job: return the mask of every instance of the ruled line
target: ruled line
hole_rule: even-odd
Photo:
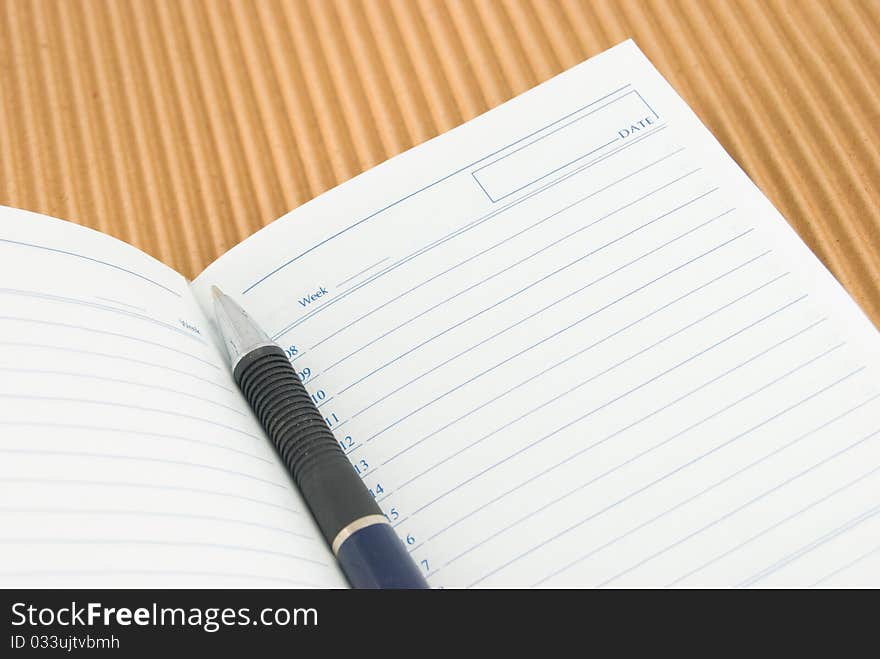
[[[664,377],[668,374],[695,360],[719,346],[765,321],[806,298],[804,295],[763,316],[713,344],[695,353],[681,361],[609,400],[537,439],[499,461],[487,467],[416,509],[410,516],[414,516],[429,507],[433,505],[461,487],[470,483],[525,452],[541,444],[548,439],[588,418],[597,412],[621,400],[627,396]],[[593,444],[590,448],[597,446],[607,440],[607,438]],[[497,433],[500,429],[492,432]]]
[[[34,537],[20,538],[0,537],[0,544],[19,544],[42,545],[47,544],[62,545],[135,545],[177,547],[246,552],[297,560],[327,568],[331,566],[326,562],[290,553],[249,546],[202,542],[170,541],[151,539],[79,538],[46,538]]]
[[[526,136],[456,170],[413,192],[408,194],[359,220],[342,230],[319,242],[300,254],[285,262],[256,281],[246,288],[241,294],[245,294],[264,281],[284,268],[321,246],[406,200],[458,174],[520,142],[541,132],[550,126],[571,116],[594,104],[619,92],[632,85],[628,84],[581,108]]]
[[[153,346],[179,354],[196,360],[215,369],[219,370],[220,368],[216,363],[209,361],[191,353],[156,342],[142,338],[121,333],[79,325],[33,318],[14,316],[0,316],[0,321],[14,321],[25,322],[44,325],[54,327],[62,327],[68,329],[74,329],[96,334],[115,337],[129,340]]]
[[[751,264],[770,253],[769,249],[724,273],[679,296],[596,341],[560,360],[536,374],[532,375],[497,395],[449,422],[389,457],[383,464],[388,464],[432,437],[487,406],[533,381],[538,379],[560,366],[611,339],[662,311]]]
[[[268,501],[224,491],[213,490],[183,486],[123,481],[108,481],[77,479],[61,479],[57,478],[47,479],[24,477],[0,478],[0,483],[5,483],[84,487],[103,487],[136,488],[174,492],[182,492],[234,499],[273,508],[297,515],[302,514],[300,510]]]
[[[79,253],[50,247],[42,245],[2,238],[0,238],[0,242],[37,249],[59,254],[70,256],[102,265],[133,276],[154,285],[179,298],[182,296],[172,289],[158,282],[132,270],[95,258]]]
[[[103,577],[132,575],[154,577],[205,577],[215,580],[219,578],[230,578],[246,580],[256,580],[316,588],[321,586],[311,582],[298,581],[277,576],[272,576],[244,573],[237,573],[218,571],[153,570],[125,569],[103,569],[97,570],[42,570],[8,571],[0,572],[0,576],[7,578],[33,578],[48,577],[52,578],[54,587],[58,578],[67,577]]]
[[[153,437],[165,440],[178,441],[197,444],[221,450],[233,452],[269,464],[277,464],[277,460],[265,458],[255,454],[235,448],[202,440],[176,435],[112,427],[62,423],[40,422],[25,420],[0,420],[0,426],[30,426],[34,427],[73,430],[83,430],[91,432],[104,432],[146,437]]]
[[[103,301],[128,307],[143,312],[147,312],[146,308],[142,307],[118,300],[110,298],[99,296],[95,296],[95,298]]]
[[[880,471],[880,465],[825,495],[814,500],[809,504],[792,513],[739,543],[690,570],[666,585],[666,588],[674,587],[686,579],[702,571],[708,567],[730,556],[755,541],[778,528],[801,514],[808,511],[865,479]],[[877,399],[879,395],[875,395],[815,429],[784,446],[783,450],[789,446],[814,433],[819,431]]]
[[[580,527],[624,502],[646,491],[655,485],[666,480],[703,459],[715,453],[745,436],[831,389],[846,380],[863,371],[866,367],[861,367],[853,371],[767,418],[757,424],[714,447],[633,491],[611,504],[584,518],[537,544],[496,568],[480,577],[469,586],[474,586],[541,548]]]
[[[544,186],[501,208],[495,210],[444,236],[400,259],[356,286],[353,287],[294,321],[272,337],[276,339],[282,336],[295,327],[356,291],[398,268],[421,255],[457,237],[535,196],[549,188],[557,185],[597,163],[602,161],[618,152],[654,135],[666,127],[661,126],[639,137],[607,155],[603,156]],[[669,156],[679,153],[685,149],[681,148]]]
[[[95,509],[83,508],[77,509],[41,508],[0,507],[0,514],[17,515],[44,515],[75,516],[118,516],[126,518],[135,517],[161,517],[175,519],[226,523],[247,526],[280,533],[311,541],[317,541],[316,537],[297,532],[284,528],[242,519],[220,516],[136,509]]]
[[[828,318],[823,318],[776,343],[703,382],[677,398],[655,409],[649,413],[593,443],[582,448],[522,482],[517,486],[506,491],[443,528],[427,539],[430,541],[496,502],[514,492],[523,485],[527,485],[612,439],[637,426],[647,420],[671,408],[675,405],[721,380],[727,376],[750,364],[819,325]],[[711,414],[666,440],[668,442],[708,421],[775,384],[780,379],[777,378]],[[592,479],[583,484],[583,488],[591,483]]]
[[[504,244],[520,236],[601,193],[643,171],[680,153],[682,149],[679,149],[627,175],[622,178],[579,199],[529,225],[523,229],[503,239],[467,258],[426,279],[374,308],[331,333],[316,343],[313,348],[318,346],[373,314],[420,288],[447,274]],[[622,210],[681,180],[680,177],[636,200],[615,212]],[[607,218],[599,218],[598,222]]]
[[[366,267],[348,278],[337,284],[336,288],[340,288],[345,284],[362,275],[388,260],[391,257],[386,257]]]
[[[240,416],[247,416],[239,408],[233,407],[217,401],[179,390],[158,385],[117,378],[101,376],[87,373],[62,371],[42,369],[31,369],[4,367],[0,366],[0,372],[53,375],[95,380],[120,384],[125,384],[174,394],[187,397],[224,408]]]
[[[0,453],[11,455],[40,455],[95,458],[113,460],[123,460],[139,462],[150,462],[215,471],[256,481],[284,489],[290,488],[288,482],[280,483],[246,473],[206,464],[186,461],[152,457],[148,456],[128,455],[91,451],[74,451],[27,449],[14,449],[0,448]]]
[[[575,259],[543,276],[475,313],[426,341],[426,343],[503,304],[586,259],[650,226],[718,190],[716,187],[645,223],[589,251]],[[524,263],[535,256],[569,239],[577,233],[593,226],[614,214],[614,212],[604,217],[584,225],[508,266],[444,299],[431,307],[413,316],[341,358],[324,369],[326,372],[396,331],[432,311],[450,302]],[[735,209],[730,209],[723,214],[731,213]],[[421,344],[412,349],[417,349],[425,344]],[[557,301],[568,299],[564,297]]]
[[[741,588],[748,588],[790,564],[798,560],[805,555],[859,526],[864,522],[871,519],[880,513],[880,505],[877,505],[843,524],[832,531],[804,546],[742,582],[737,586]],[[880,429],[873,434],[880,433]]]
[[[107,305],[84,300],[35,291],[30,291],[19,289],[0,288],[0,294],[3,294],[34,298],[49,301],[88,307],[98,310],[117,314],[152,324],[174,332],[203,344],[203,339],[198,335],[166,322],[159,320],[147,315],[121,309]]]
[[[610,584],[620,578],[704,532],[727,520],[733,516],[812,472],[867,441],[880,432],[878,429],[870,434],[823,459],[752,498],[732,510],[704,525],[674,542],[660,549],[643,559],[603,581],[596,587],[603,587]]]
[[[652,350],[728,308],[781,279],[783,275],[769,281],[676,330],[651,344],[631,354],[603,370],[579,382],[560,394],[556,395],[467,445],[400,485],[398,490],[466,451],[478,445],[551,404],[558,401],[636,358]],[[718,347],[776,314],[776,311],[769,315],[715,343],[631,390],[627,394],[632,393]],[[591,412],[587,416],[606,407],[607,403]]]
[[[880,544],[867,552],[848,562],[839,568],[830,573],[810,586],[812,588],[817,587],[838,575],[880,552]],[[880,470],[880,466],[876,469],[871,471],[872,474],[879,470]]]
[[[366,441],[371,441],[415,413],[419,412],[460,388],[476,380],[499,367],[521,356],[527,352],[566,332],[606,309],[629,297],[706,256],[750,233],[752,228],[679,265],[650,281],[617,298],[535,343],[506,358],[410,412],[372,435]],[[493,339],[528,319],[528,317],[504,329],[457,354],[399,387],[379,400],[386,398],[458,358]],[[665,246],[657,248],[591,282],[585,288],[612,275]],[[376,401],[351,417],[353,418],[379,401]]]
[[[660,519],[743,473],[772,457],[773,457],[844,418],[878,398],[878,394],[825,422],[756,460],[744,467],[734,472],[666,510],[636,527],[597,548],[557,570],[532,586],[535,587],[540,585],[586,559]],[[702,569],[703,567],[694,570],[683,578]],[[724,554],[729,555],[733,551],[729,551]],[[708,566],[712,561],[703,565]]]
[[[186,371],[167,366],[133,358],[122,355],[80,349],[67,346],[7,341],[0,341],[0,346],[9,346],[61,351],[120,360],[173,372],[196,379],[229,392],[232,393],[232,389],[221,384]]]
[[[29,394],[22,394],[0,393],[0,399],[47,401],[83,404],[90,404],[128,409],[145,412],[162,414],[198,421],[234,432],[259,440],[262,438],[244,430],[206,418],[165,409],[146,407],[125,403],[92,399],[55,396],[44,396]]]

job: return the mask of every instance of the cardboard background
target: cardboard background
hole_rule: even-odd
[[[880,321],[880,0],[251,0],[0,0],[0,204],[33,210],[90,226],[134,244],[190,277],[231,246],[302,202],[403,150],[463,122],[620,41],[631,36],[879,326]]]

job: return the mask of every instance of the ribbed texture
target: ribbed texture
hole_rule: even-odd
[[[290,1],[1,0],[0,5],[0,203],[50,214],[94,227],[136,245],[189,276],[255,230],[312,197],[395,154],[475,116],[625,38],[632,37],[878,324],[880,317],[880,4],[877,0],[719,0],[655,1],[390,0]]]
[[[235,378],[309,507],[328,544],[332,544],[340,531],[356,520],[369,516],[383,514],[349,461],[282,350],[274,345],[255,349],[241,358],[234,370]]]
[[[339,445],[281,349],[262,349],[254,360],[244,359],[235,370],[235,377],[243,393],[272,440],[282,460],[298,487],[311,469],[337,461],[345,464],[346,474],[351,468]]]

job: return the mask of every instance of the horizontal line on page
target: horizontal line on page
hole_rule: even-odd
[[[504,492],[441,529],[427,539],[430,541],[477,513],[514,492],[520,487],[531,483],[599,446],[667,410],[684,400],[766,355],[824,322],[828,318],[823,318],[729,368],[703,382],[675,399],[656,408],[647,414],[567,456],[561,460],[522,481],[515,487]],[[775,379],[720,409],[660,443],[653,446],[659,447],[714,418],[763,391],[778,382],[781,378]],[[585,487],[595,481],[591,479],[579,487]],[[642,454],[639,454],[628,461],[640,458]],[[786,378],[790,373],[781,376]]]
[[[158,282],[132,270],[121,267],[112,263],[91,257],[83,254],[36,244],[2,238],[0,238],[0,242],[8,244],[33,248],[64,255],[70,256],[105,266],[128,274],[154,285],[179,298],[182,296],[172,289]]]
[[[243,290],[241,294],[245,294],[276,273],[319,247],[410,198],[457,174],[461,173],[473,166],[503,151],[508,148],[541,132],[554,124],[564,120],[591,106],[604,100],[631,86],[629,83],[619,88],[614,90],[543,127],[476,160],[393,202],[357,221],[347,227],[314,245],[305,251],[283,263]]]

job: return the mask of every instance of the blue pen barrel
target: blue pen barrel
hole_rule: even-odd
[[[337,560],[352,587],[362,589],[424,589],[429,587],[418,566],[411,560],[404,545],[390,525],[386,523],[376,523],[355,531],[337,549]]]
[[[233,371],[235,379],[263,426],[301,493],[327,542],[334,550],[343,570],[354,588],[428,588],[426,581],[347,458],[282,350],[267,342],[251,350],[238,359]]]

